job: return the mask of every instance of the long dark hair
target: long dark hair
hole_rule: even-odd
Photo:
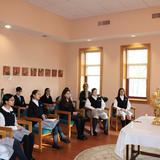
[[[70,93],[70,89],[68,87],[64,88],[64,90],[62,92],[61,96],[61,100],[66,100],[65,94],[69,91]]]
[[[30,96],[30,101],[32,101],[33,97],[33,95],[36,95],[39,90],[35,89],[37,90],[33,90],[31,95]]]
[[[120,97],[120,91],[123,90],[124,92],[124,97],[126,97],[124,88],[119,88],[118,92],[117,97]]]
[[[45,88],[44,93],[45,96],[46,94],[46,93],[49,88]]]
[[[5,93],[2,99],[3,103],[4,106],[6,103],[6,101],[10,101],[8,100],[13,97],[13,95],[8,93],[6,95]]]

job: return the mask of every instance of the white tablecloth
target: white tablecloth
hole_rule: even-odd
[[[148,116],[143,116],[141,117],[140,117],[134,121],[133,121],[128,125],[125,127],[121,129],[117,142],[116,146],[115,151],[116,154],[123,159],[125,155],[125,148],[127,144],[131,144],[138,145],[146,147],[150,147],[160,149],[160,126],[152,125],[152,121],[154,117]]]

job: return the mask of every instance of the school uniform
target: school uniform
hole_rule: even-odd
[[[55,105],[52,103],[54,103],[51,96],[48,96],[44,94],[40,99],[40,102],[44,104],[49,104],[49,108],[45,108],[45,112],[46,114],[50,113],[54,113]]]
[[[59,121],[56,119],[47,119],[46,117],[46,119],[42,121],[42,128],[45,129],[50,130],[53,136],[54,143],[53,146],[55,149],[58,145],[58,133],[60,134],[60,138],[63,142],[65,138],[65,136],[62,131],[62,130],[59,125]],[[42,116],[44,113],[43,108],[43,104],[38,101],[34,99],[32,99],[29,104],[28,111],[28,116],[30,117],[41,118],[42,120]],[[37,127],[38,127],[38,124],[37,123],[33,123],[34,126]]]
[[[104,111],[105,107],[105,103],[102,98],[98,96],[92,96],[94,95],[90,96],[87,100],[85,104],[85,107],[92,110],[92,114],[91,116],[93,119],[93,133],[97,134],[96,133],[96,131],[97,119],[99,119],[99,118],[103,120],[104,130],[105,133],[108,134],[108,116],[106,112]]]
[[[14,151],[13,152],[13,147],[14,139],[8,138],[9,137],[1,139],[0,140],[0,159],[9,160],[11,157]]]
[[[14,104],[15,106],[19,106],[24,107],[25,105],[25,100],[23,96],[21,96],[15,95],[14,98],[15,100]]]
[[[79,98],[80,104],[79,105],[80,109],[84,107],[85,107],[85,103],[87,99],[90,95],[91,94],[90,91],[81,91],[80,94]]]
[[[33,99],[29,104],[28,111],[28,116],[30,117],[41,118],[42,120],[42,115],[45,114],[44,111],[43,104],[39,101]],[[53,128],[54,129],[58,123],[58,120],[54,119],[49,120],[47,119],[45,120],[43,120],[42,123],[42,128],[51,130],[51,132]],[[38,125],[35,123],[37,122],[33,123],[33,125]]]
[[[53,101],[51,96],[48,96],[44,94],[40,99],[40,100],[42,103],[53,104]]]
[[[116,97],[114,101],[113,107],[116,108],[117,112],[116,114],[121,117],[122,117],[123,120],[126,120],[126,116],[132,117],[131,116],[134,114],[129,110],[131,109],[131,105],[128,98],[125,96],[118,96],[120,97]],[[125,122],[122,122],[122,126],[125,126],[125,123],[129,123],[129,121]],[[122,109],[125,109],[125,111],[120,110]]]
[[[22,96],[15,95],[14,97],[15,101],[14,104],[15,106],[24,107],[26,106],[24,97]],[[18,112],[17,108],[13,108],[15,113],[17,114]],[[21,110],[21,112],[22,112],[22,111]]]
[[[85,119],[81,116],[77,114],[78,115],[73,115],[73,112],[77,112],[76,111],[71,100],[61,99],[60,103],[59,104],[59,109],[65,111],[70,112],[71,114],[71,120],[75,122],[77,131],[77,138],[79,139],[83,139],[85,137],[84,134]],[[66,117],[62,115],[61,117],[63,120],[63,118],[65,119]]]
[[[18,130],[18,127],[17,120],[12,108],[8,109],[6,107],[2,106],[0,109],[0,126],[6,126],[10,128],[12,128],[12,129],[14,133],[14,138],[20,142],[23,142],[23,146],[25,154],[26,155],[28,159],[32,159],[32,155],[34,142],[34,138],[33,134],[29,132],[29,131],[24,128],[23,128],[20,130]]]

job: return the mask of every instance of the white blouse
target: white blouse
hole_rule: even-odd
[[[113,107],[117,109],[118,110],[122,109],[119,107],[118,106],[118,102],[116,98],[114,101]],[[126,109],[129,110],[131,109],[131,104],[129,100],[128,98],[127,107]],[[124,100],[124,96],[120,96],[121,100],[123,101]]]
[[[86,108],[91,109],[95,109],[92,105],[91,107],[91,103],[89,99],[87,98],[85,105]],[[101,109],[103,109],[103,111],[106,106],[104,101],[101,97]],[[96,96],[92,96],[92,99],[93,97],[96,101],[98,97]]]

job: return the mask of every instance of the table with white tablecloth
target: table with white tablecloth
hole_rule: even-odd
[[[137,145],[138,147],[138,154],[145,154],[145,153],[140,151],[140,146],[146,147],[150,147],[158,149],[160,149],[160,126],[153,125],[152,122],[154,118],[155,117],[149,116],[143,116],[138,118],[134,121],[133,121],[129,124],[123,128],[121,130],[116,144],[115,153],[124,160],[125,155],[127,160],[128,158],[129,160],[129,151],[128,153],[129,145],[133,146],[132,147],[131,157],[132,160],[132,156],[134,152],[136,153],[135,149],[134,151],[134,146]],[[150,153],[146,153],[147,155],[151,155],[156,157],[160,157],[160,155]],[[126,151],[126,155],[125,152],[125,150]],[[127,152],[126,150],[127,149]]]

